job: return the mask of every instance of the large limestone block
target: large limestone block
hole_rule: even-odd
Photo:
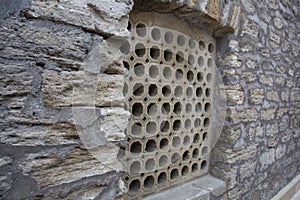
[[[93,75],[89,75],[83,72],[60,72],[48,70],[43,75],[44,79],[42,85],[42,90],[44,94],[44,100],[47,106],[54,107],[86,106],[98,106],[105,107],[118,106],[123,107],[124,98],[122,93],[123,89],[123,75],[109,75],[105,74]]]
[[[66,147],[57,149],[55,148],[36,153],[32,153],[25,156],[23,160],[19,165],[19,168],[22,170],[23,174],[29,174],[36,180],[38,184],[41,189],[45,188],[73,182],[85,178],[95,176],[106,173],[113,170],[117,171],[122,170],[122,166],[118,160],[116,155],[118,151],[118,147],[102,147],[101,153],[98,156],[96,160],[91,153],[85,149],[79,148]]]
[[[19,95],[25,95],[27,94],[31,91],[33,82],[33,77],[31,73],[29,72],[25,66],[9,65],[0,64],[0,81],[1,79],[0,86],[0,95],[3,96],[7,96],[14,95],[12,96]]]
[[[132,10],[133,2],[130,0],[123,1],[101,0],[63,0],[59,1],[53,0],[48,1],[38,0],[33,0],[31,8],[27,12],[28,17],[41,18],[64,23],[81,27],[88,30],[102,34],[107,35],[112,35],[123,36],[128,35],[127,27],[128,23],[128,13]]]

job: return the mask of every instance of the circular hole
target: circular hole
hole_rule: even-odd
[[[199,155],[199,150],[196,148],[195,148],[192,153],[192,157],[193,159],[197,159]]]
[[[188,81],[191,82],[192,82],[194,78],[194,74],[193,71],[188,71],[187,76]]]
[[[204,64],[204,59],[201,55],[200,57],[199,55],[198,62],[199,67],[202,67]]]
[[[134,85],[133,88],[133,95],[136,96],[142,96],[144,92],[144,86],[140,83],[138,83]]]
[[[181,97],[183,93],[183,88],[180,86],[176,86],[174,93],[175,96],[177,97]]]
[[[210,83],[212,79],[212,74],[210,73],[208,73],[206,77],[207,82]]]
[[[157,95],[158,91],[158,89],[156,85],[155,84],[151,84],[148,88],[148,92],[149,96],[154,97]]]
[[[170,62],[172,60],[173,56],[172,52],[170,51],[172,50],[165,50],[164,53],[164,57],[165,61]]]
[[[190,98],[193,96],[193,89],[190,87],[189,86],[186,90],[186,95],[189,99]]]
[[[196,90],[196,95],[197,97],[201,97],[201,96],[203,93],[203,89],[200,87],[199,86]]]
[[[194,144],[198,143],[200,140],[200,136],[197,132],[194,136],[193,141]]]
[[[152,139],[151,139],[147,141],[146,145],[146,149],[144,149],[148,152],[152,152],[155,151],[156,147],[156,141]]]
[[[196,163],[195,162],[192,166],[192,173],[194,173],[198,171],[198,164]]]
[[[202,107],[201,103],[197,103],[195,106],[195,111],[198,113],[200,113],[202,109]]]
[[[181,172],[182,176],[187,176],[189,171],[189,168],[186,166],[183,167]]]
[[[152,158],[148,159],[145,163],[145,169],[148,171],[150,171],[154,169],[155,165],[155,160]]]
[[[195,63],[194,56],[193,55],[189,55],[188,58],[188,62],[191,66],[192,65]]]
[[[185,129],[187,130],[191,128],[191,120],[189,119],[188,118],[185,122]]]
[[[186,105],[186,113],[191,113],[192,111],[192,104],[188,103]]]
[[[205,160],[201,162],[201,170],[205,170],[205,169],[207,166],[207,161]]]
[[[135,103],[134,105],[133,103],[132,110],[132,114],[137,117],[141,116],[143,113],[143,105],[140,103]]]
[[[168,157],[166,155],[162,155],[159,159],[159,166],[161,167],[165,167],[163,166],[167,165],[168,161]]]
[[[130,147],[130,152],[133,153],[141,153],[142,149],[142,146],[140,142],[133,142]]]
[[[127,40],[125,41],[121,44],[120,49],[121,53],[125,54],[126,56],[130,51],[130,45],[128,41]]]
[[[206,156],[206,155],[208,152],[208,146],[207,148],[206,146],[202,148],[202,156]]]
[[[152,134],[156,133],[157,127],[155,122],[148,122],[146,126],[146,131],[148,134]]]
[[[173,180],[177,179],[179,175],[178,169],[173,169],[170,174],[170,179]]]
[[[161,132],[168,132],[170,128],[169,122],[167,121],[162,121],[160,125],[160,128]]]
[[[204,132],[202,137],[203,139],[203,141],[207,141],[208,137],[208,133],[206,132]]]
[[[168,148],[169,140],[165,138],[163,138],[160,142],[160,149],[164,150]]]
[[[202,72],[198,72],[197,74],[197,78],[198,82],[202,82],[203,80],[203,73]]]
[[[162,106],[161,110],[162,114],[166,115],[170,113],[170,104],[168,103],[164,103]]]
[[[171,87],[167,85],[165,85],[164,87],[163,85],[162,92],[163,96],[165,97],[169,97],[171,94]]]
[[[173,138],[172,142],[172,146],[175,148],[177,148],[180,144],[180,138],[177,136]]]
[[[138,77],[143,77],[143,76],[145,73],[145,68],[143,64],[138,64],[140,63],[134,65],[134,74]]]
[[[189,40],[189,46],[192,50],[195,46],[195,42],[191,37]]]
[[[144,182],[144,186],[145,190],[150,190],[154,185],[154,177],[153,176],[149,176],[145,178]]]
[[[188,146],[190,143],[190,137],[189,136],[185,136],[184,139],[184,143],[183,141],[184,146]]]
[[[154,40],[158,41],[161,37],[161,33],[159,29],[157,28],[153,28],[151,32],[151,36],[153,39]]]
[[[176,114],[180,114],[182,110],[182,104],[180,102],[176,102],[174,106],[173,112]]]
[[[145,24],[139,23],[136,25],[136,32],[138,36],[143,37],[146,35],[146,28]]]
[[[171,157],[171,163],[174,164],[180,161],[180,155],[178,153],[174,153]]]
[[[157,114],[157,105],[154,103],[152,103],[148,105],[147,110],[148,115],[153,116]]]
[[[210,69],[213,65],[213,60],[210,58],[209,57],[207,61],[207,65]]]
[[[206,103],[205,106],[205,112],[209,112],[211,109],[211,104],[210,103]]]
[[[173,39],[173,35],[172,32],[168,31],[165,33],[165,37],[164,38],[167,44],[168,42],[168,44],[172,43]]]
[[[183,46],[185,43],[185,37],[182,35],[178,35],[177,38],[177,43],[179,46]]]
[[[136,123],[134,123],[131,128],[131,131],[132,135],[140,135],[142,132],[142,124],[138,122]]]
[[[139,161],[135,161],[131,163],[130,168],[130,173],[132,174],[136,174],[140,171],[141,167],[140,162]]]
[[[211,43],[209,43],[208,48],[209,53],[213,53],[214,51],[214,45]]]
[[[208,89],[207,87],[205,93],[207,98],[208,97],[209,97],[211,92],[210,91],[209,87]]]
[[[140,189],[140,181],[136,179],[137,180],[133,180],[129,185],[129,192],[132,193],[137,193]]]
[[[176,56],[176,60],[178,63],[182,63],[184,60],[184,56],[183,52],[179,51],[180,52],[177,52]]]
[[[194,122],[194,126],[196,129],[200,127],[200,119],[198,118],[196,118]]]
[[[159,180],[157,180],[159,185],[161,185],[165,183],[167,179],[167,174],[164,172],[163,172],[159,174],[158,179]]]
[[[150,57],[153,59],[157,60],[160,56],[160,49],[157,47],[151,47],[150,50]]]
[[[183,70],[181,69],[177,69],[175,73],[175,77],[178,81],[179,80],[183,78]]]
[[[151,65],[149,68],[149,75],[150,77],[155,79],[156,78],[159,76],[159,70],[157,66],[155,65]]]
[[[178,131],[181,127],[181,121],[179,120],[175,120],[173,123],[173,129],[174,131]]]
[[[184,152],[182,158],[183,161],[185,161],[189,160],[189,151],[188,150]]]
[[[163,70],[163,75],[165,79],[170,79],[172,75],[172,71],[169,67],[165,67]]]
[[[136,43],[135,50],[135,54],[139,57],[143,57],[145,55],[146,51],[145,47],[142,43],[138,43],[137,45]]]
[[[206,128],[207,127],[210,125],[210,121],[209,118],[205,118],[203,122],[203,124]]]
[[[205,42],[201,40],[200,42],[199,40],[199,48],[201,51],[205,50]]]

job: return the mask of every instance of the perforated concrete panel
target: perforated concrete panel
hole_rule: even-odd
[[[127,147],[124,158],[127,173],[123,177],[127,187],[129,197],[143,196],[184,182],[207,173],[209,166],[210,139],[212,134],[211,125],[211,112],[213,105],[213,84],[215,76],[215,42],[213,38],[200,30],[192,28],[177,19],[166,16],[160,16],[152,14],[141,13],[132,15],[131,22],[131,37],[128,42],[130,48],[124,44],[120,50],[127,55],[124,64],[129,69],[124,86],[124,94],[127,100],[126,107],[131,113],[130,119],[126,131]]]

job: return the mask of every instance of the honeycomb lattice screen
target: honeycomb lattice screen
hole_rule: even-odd
[[[129,71],[125,78],[124,93],[127,101],[126,106],[131,114],[126,131],[127,148],[123,159],[127,168],[123,179],[128,189],[128,195],[133,198],[142,196],[159,191],[172,186],[177,185],[207,173],[209,166],[209,160],[211,129],[211,109],[213,105],[212,97],[213,93],[213,84],[215,77],[215,40],[209,35],[182,22],[175,18],[147,13],[132,14],[131,23],[131,37],[129,41],[130,50],[123,62]]]

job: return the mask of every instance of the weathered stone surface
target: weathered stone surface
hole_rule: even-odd
[[[276,110],[276,108],[267,108],[269,109],[265,109],[261,110],[261,120],[270,120],[274,119]]]
[[[229,53],[224,57],[219,59],[219,61],[220,65],[225,66],[240,67],[241,67],[242,63],[237,53]]]
[[[270,165],[275,162],[275,149],[268,149],[263,153],[261,154],[260,158],[261,170],[264,170],[265,169]]]
[[[132,8],[133,4],[132,0],[124,1],[116,1],[104,0],[100,1],[84,0],[77,0],[71,1],[65,0],[58,2],[53,0],[46,2],[39,0],[33,0],[30,9],[26,13],[28,17],[39,18],[51,20],[81,27],[91,31],[106,35],[111,35],[124,36],[129,34],[127,30],[128,14]]]
[[[11,65],[7,64],[8,65],[2,64],[0,62],[0,77],[1,81],[0,86],[0,96],[5,96],[26,95],[30,93],[33,87],[33,77],[29,70],[28,70],[26,66]]]
[[[283,28],[283,24],[281,19],[277,17],[276,16],[273,20],[274,26],[279,29],[282,29]]]
[[[2,131],[2,134],[0,136],[0,142],[2,143],[14,145],[19,146],[30,146],[45,145],[50,146],[54,145],[79,144],[79,137],[76,129],[74,125],[70,124],[66,124],[60,123],[62,124],[57,124],[48,126],[38,125],[31,127],[24,126],[20,125],[19,126],[7,131]]]
[[[245,122],[256,121],[258,117],[258,113],[256,109],[255,108],[251,109],[247,109],[239,111],[235,108],[233,107],[229,107],[229,113],[230,113],[228,117],[230,119],[235,123]]]
[[[268,90],[267,93],[267,98],[269,101],[273,101],[278,102],[280,101],[278,91],[274,90]]]
[[[262,104],[265,97],[264,93],[264,89],[263,88],[259,89],[261,88],[257,88],[255,89],[251,89],[249,92],[249,102],[255,104]]]
[[[122,94],[124,82],[122,81],[124,80],[122,75],[109,75],[105,74],[93,75],[87,74],[83,72],[60,72],[49,70],[44,73],[43,90],[45,97],[45,102],[47,106],[54,107],[79,106],[89,106],[87,105],[96,106],[123,106],[124,98]]]
[[[88,177],[94,176],[99,174],[103,174],[114,169],[120,169],[120,164],[114,154],[111,154],[111,147],[102,147],[103,159],[99,160],[95,159],[90,152],[84,149],[78,148],[69,148],[62,149],[53,149],[49,151],[44,151],[37,153],[32,153],[26,156],[23,161],[19,166],[25,174],[29,174],[37,181],[38,185],[42,188],[59,185],[65,183],[69,183],[83,178]]]
[[[273,86],[273,76],[271,75],[265,75],[263,74],[259,76],[259,80],[261,83],[269,86]]]
[[[81,30],[76,28],[47,21],[42,21],[38,20],[32,21],[25,21],[21,24],[11,20],[1,26],[3,26],[0,30],[0,37],[3,38],[0,42],[0,47],[2,44],[4,48],[0,48],[1,53],[0,58],[4,60],[8,60],[16,62],[22,62],[24,63],[30,61],[40,67],[47,67],[52,68],[56,66],[67,68],[78,69],[83,63],[86,57],[86,53],[91,47],[94,39],[100,40],[100,36],[94,36]],[[34,67],[33,63],[26,68],[28,69]]]
[[[227,100],[230,102],[238,104],[242,104],[244,100],[244,89],[239,85],[226,85],[225,88],[226,93],[227,97]]]

